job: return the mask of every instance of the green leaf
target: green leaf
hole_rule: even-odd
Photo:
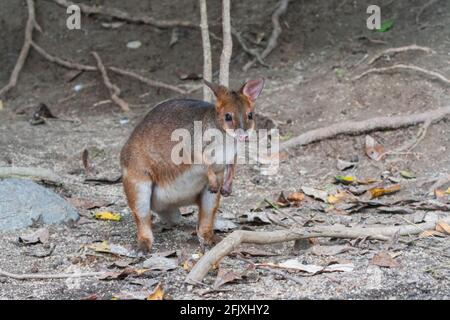
[[[393,19],[389,19],[389,20],[384,21],[379,29],[376,30],[379,32],[383,32],[383,33],[388,31],[389,30],[393,27],[394,21]]]

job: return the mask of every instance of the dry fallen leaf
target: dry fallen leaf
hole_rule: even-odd
[[[399,263],[387,252],[385,250],[374,255],[371,261],[371,264],[374,265],[381,266],[379,267],[395,268],[399,266]]]
[[[332,245],[328,246],[318,245],[314,245],[310,250],[314,255],[321,256],[333,256],[341,253],[346,252],[352,249],[350,246],[344,245]]]
[[[316,265],[306,265],[295,259],[290,259],[284,262],[276,264],[271,263],[263,264],[259,264],[256,266],[267,266],[271,267],[287,269],[295,271],[301,271],[309,273],[314,274],[321,272],[351,272],[354,268],[354,264],[334,264],[324,267]]]
[[[445,193],[450,195],[450,186],[445,192]]]
[[[104,207],[110,206],[112,204],[111,202],[103,201],[90,200],[85,198],[73,197],[71,198],[66,198],[66,200],[72,204],[75,208],[89,210]]]
[[[408,179],[412,179],[416,178],[415,174],[409,171],[405,170],[401,171],[400,170],[400,175],[404,178]]]
[[[372,137],[368,134],[365,139],[365,150],[368,157],[376,161],[381,161],[385,154],[385,150],[383,146],[379,143]]]
[[[450,225],[447,223],[443,221],[438,221],[436,224],[436,231],[449,235],[450,235]]]
[[[398,183],[397,185],[393,185],[385,188],[383,187],[378,187],[370,189],[368,191],[371,199],[380,197],[381,196],[388,194],[394,193],[400,190],[401,188],[401,187]]]
[[[3,102],[4,101],[0,100],[0,111],[3,110],[4,106]]]
[[[327,202],[331,204],[335,204],[339,203],[348,199],[354,198],[355,197],[351,194],[345,191],[339,191],[338,193],[333,195],[329,195],[327,198]]]
[[[432,237],[434,236],[442,237],[446,236],[442,233],[438,231],[434,230],[426,230],[419,234],[420,239],[421,238]]]
[[[338,182],[345,184],[352,184],[356,182],[356,178],[352,176],[348,176],[337,175],[339,176],[335,176],[335,180]]]
[[[214,289],[218,289],[219,288],[223,285],[227,283],[229,283],[242,278],[241,276],[230,269],[220,267],[218,271],[218,272],[214,285],[213,284]]]
[[[165,294],[163,289],[161,285],[162,284],[158,284],[151,294],[147,296],[146,300],[163,300],[164,298],[164,294]]]
[[[103,212],[98,212],[94,214],[95,219],[101,220],[116,221],[120,221],[122,217],[121,217],[120,213],[114,213],[107,211],[101,211]]]
[[[305,198],[305,194],[301,192],[292,192],[294,193],[290,193],[287,198],[288,201],[296,203],[303,201]]]
[[[152,270],[168,271],[171,270],[176,269],[178,266],[177,260],[164,257],[157,255],[152,255],[152,256],[143,262],[143,267]]]
[[[97,252],[103,253],[107,253],[116,255],[129,257],[134,258],[138,256],[138,255],[134,250],[127,248],[123,246],[113,244],[109,244],[108,241],[104,241],[100,243],[94,243],[87,246],[87,248],[88,248]]]
[[[44,244],[48,242],[49,238],[49,232],[47,228],[41,228],[30,234],[22,236],[20,236],[18,240],[20,243],[29,244],[35,244],[40,243]]]
[[[303,193],[316,199],[322,200],[323,202],[327,202],[327,198],[328,194],[326,191],[310,187],[304,186],[301,187]]]
[[[232,252],[234,254],[240,254],[246,256],[256,257],[271,256],[276,256],[277,254],[260,249],[254,248],[241,248],[243,249],[238,249]]]

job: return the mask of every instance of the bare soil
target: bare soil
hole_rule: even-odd
[[[249,58],[235,42],[231,71],[232,85],[236,87],[246,79],[263,75],[268,81],[258,104],[258,112],[275,121],[286,139],[311,129],[346,120],[366,119],[376,116],[410,114],[449,105],[450,86],[413,72],[400,72],[370,75],[352,83],[350,77],[368,69],[367,60],[381,49],[414,44],[431,47],[437,53],[408,52],[378,61],[374,66],[386,66],[396,62],[413,64],[450,76],[450,1],[439,1],[421,14],[422,27],[416,24],[416,14],[427,1],[381,1],[383,19],[394,18],[394,28],[384,33],[366,30],[367,1],[328,1],[291,1],[288,12],[282,19],[283,31],[277,49],[266,59],[271,68],[257,66],[244,73],[240,70]],[[0,166],[33,166],[50,168],[65,177],[64,187],[51,187],[66,198],[77,197],[114,203],[103,209],[123,214],[122,222],[108,222],[91,219],[90,212],[80,211],[89,219],[73,226],[50,226],[50,242],[56,246],[51,256],[40,258],[27,255],[29,251],[45,249],[43,245],[25,246],[18,244],[17,237],[34,229],[0,233],[0,269],[18,273],[48,273],[84,271],[117,270],[110,265],[119,257],[88,252],[83,247],[100,240],[123,245],[135,245],[135,227],[120,184],[92,185],[83,182],[86,177],[81,160],[82,150],[89,149],[95,167],[95,175],[110,178],[120,174],[118,155],[131,130],[157,102],[176,96],[173,92],[155,89],[129,79],[110,74],[112,81],[122,89],[122,97],[130,103],[131,112],[125,114],[113,103],[95,104],[110,97],[98,74],[86,72],[67,82],[70,71],[48,62],[32,50],[21,74],[18,85],[3,98],[4,109],[0,111]],[[302,285],[264,270],[248,270],[248,263],[228,256],[222,266],[248,274],[242,280],[222,286],[225,291],[201,295],[205,289],[184,284],[187,271],[180,267],[175,270],[150,275],[161,282],[168,298],[185,299],[450,299],[450,238],[429,237],[419,239],[409,244],[366,241],[347,252],[331,257],[316,256],[306,249],[293,250],[293,242],[262,247],[278,256],[250,258],[256,262],[276,262],[296,257],[305,263],[323,265],[333,261],[354,263],[353,272],[322,274],[301,278]],[[334,176],[341,173],[336,167],[336,160],[358,158],[358,165],[345,173],[362,178],[379,178],[384,174],[398,177],[401,170],[413,171],[417,179],[400,179],[402,191],[385,199],[413,196],[426,197],[430,182],[443,174],[450,174],[450,127],[448,118],[430,126],[424,139],[412,153],[391,155],[379,163],[371,160],[364,154],[364,136],[341,136],[292,150],[287,158],[282,161],[277,175],[263,177],[256,166],[240,165],[232,196],[221,201],[221,216],[234,221],[242,228],[257,230],[274,230],[279,226],[239,224],[238,217],[253,208],[265,198],[275,200],[282,190],[286,193],[300,190],[301,185],[331,189]],[[202,73],[201,34],[197,30],[181,29],[178,43],[170,48],[171,30],[159,30],[151,26],[126,23],[117,29],[105,29],[101,24],[112,20],[105,17],[82,16],[82,30],[68,31],[65,26],[66,10],[49,1],[37,1],[37,18],[43,30],[43,34],[35,33],[36,42],[53,54],[73,61],[94,64],[90,51],[98,51],[105,64],[133,70],[149,77],[173,84],[187,84],[179,79],[178,73]],[[77,284],[66,280],[15,280],[0,276],[0,299],[79,299],[95,294],[100,299],[111,299],[117,292],[139,290],[127,280],[102,281],[94,278],[82,278]],[[27,9],[23,1],[1,1],[0,6],[0,84],[6,84],[22,44]],[[390,214],[368,209],[351,215],[324,213],[315,201],[298,208],[283,209],[303,220],[315,224],[344,224],[349,226],[369,224],[392,225],[412,222],[417,214]],[[232,23],[249,40],[256,39],[257,32],[264,32],[266,40],[272,31],[270,17],[278,1],[233,1]],[[198,21],[198,1],[111,1],[107,4],[131,12],[144,12],[161,19],[177,18]],[[184,219],[182,226],[167,231],[156,221],[154,252],[173,250],[190,254],[199,252],[199,244],[194,233],[197,211]],[[393,150],[416,137],[418,126],[404,129],[371,133],[388,150]],[[54,120],[35,127],[29,123],[33,110],[40,103],[46,103],[57,118],[77,120],[72,122]],[[383,250],[399,253],[397,268],[382,268],[369,264],[373,255]],[[211,30],[220,36],[220,2],[208,0]],[[346,240],[319,239],[322,245],[354,243]],[[222,44],[212,39],[216,66]],[[126,44],[134,39],[143,42],[139,49],[127,49]],[[205,281],[212,285],[217,271],[211,271]],[[386,43],[374,43],[359,36],[382,40]],[[190,96],[200,98],[201,90]],[[77,85],[84,86],[78,92],[73,89]],[[446,214],[435,210],[432,214]]]

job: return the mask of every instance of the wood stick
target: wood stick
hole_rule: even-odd
[[[5,271],[0,269],[0,276],[2,276],[18,280],[44,279],[56,279],[69,278],[90,277],[94,277],[101,276],[105,275],[105,272],[96,272],[80,273],[62,274],[64,273],[48,274],[16,274]]]
[[[380,68],[373,68],[366,71],[359,75],[352,78],[352,81],[355,81],[369,74],[374,73],[382,73],[394,70],[411,70],[419,72],[427,75],[431,77],[439,80],[443,82],[448,85],[450,85],[450,80],[448,79],[444,76],[436,72],[427,70],[423,68],[413,65],[397,64],[392,66]]]
[[[130,77],[139,81],[147,84],[153,87],[162,88],[176,92],[182,94],[187,94],[188,92],[176,86],[168,84],[155,80],[145,77],[134,72],[126,70],[112,66],[111,65],[108,69],[115,73],[125,76]],[[98,68],[95,66],[81,64],[62,59],[56,56],[51,55],[41,47],[34,42],[32,42],[33,49],[35,49],[42,57],[51,62],[59,65],[68,69],[72,69],[86,71],[98,71]]]
[[[206,0],[199,0],[201,21],[200,26],[201,30],[203,53],[203,79],[212,82],[212,67],[211,46],[207,14],[207,7]],[[211,103],[213,100],[213,95],[210,89],[205,85],[203,85],[203,100]]]
[[[199,26],[189,21],[177,20],[158,20],[149,16],[139,14],[133,15],[115,8],[111,8],[110,6],[91,6],[81,3],[75,3],[71,1],[63,0],[52,0],[57,4],[63,7],[68,7],[71,5],[78,5],[82,13],[89,14],[102,15],[112,17],[117,19],[126,21],[134,23],[140,23],[150,25],[162,29],[178,27],[192,28],[196,28]]]
[[[260,58],[264,59],[274,50],[278,43],[278,39],[282,31],[282,29],[279,20],[281,15],[282,15],[287,11],[289,0],[280,0],[279,4],[277,8],[272,15],[272,19],[273,29],[267,45],[263,52],[261,53]],[[243,71],[247,71],[257,62],[256,58],[247,63],[243,68]]]
[[[111,99],[113,101],[119,106],[120,106],[123,111],[127,112],[130,110],[129,107],[128,103],[119,97],[121,91],[116,85],[112,84],[109,78],[105,67],[101,59],[97,53],[96,52],[92,52],[92,54],[96,60],[97,62],[97,66],[102,76],[104,84],[108,89],[110,93]]]
[[[223,46],[221,55],[220,60],[220,66],[219,83],[227,88],[229,85],[229,68],[232,52],[232,47],[233,45],[231,31],[230,0],[222,0],[222,30],[223,34],[222,38]]]
[[[390,48],[382,51],[375,55],[368,63],[370,65],[372,64],[383,56],[388,55],[414,50],[418,51],[422,51],[428,53],[434,53],[436,52],[432,49],[428,47],[420,46],[413,44],[414,45],[402,46],[404,47]]]
[[[42,168],[32,167],[0,167],[0,178],[10,178],[15,177],[22,178],[26,178],[38,180],[42,180],[52,182],[58,184],[62,183],[62,178],[51,170]]]
[[[40,29],[35,19],[35,9],[33,0],[26,0],[28,11],[28,17],[27,22],[25,28],[25,33],[24,42],[20,52],[19,56],[11,74],[8,84],[1,89],[0,90],[0,97],[11,89],[16,86],[18,79],[20,73],[28,56],[30,49],[32,40],[32,36],[34,28]]]
[[[361,121],[346,121],[334,124],[329,126],[308,131],[281,144],[280,147],[280,151],[296,146],[299,146],[331,138],[341,134],[354,135],[376,130],[387,129],[397,129],[403,127],[415,125],[426,122],[428,120],[432,123],[442,119],[450,114],[450,106],[415,114],[400,116],[377,117]]]
[[[393,235],[397,234],[400,236],[419,234],[424,230],[434,229],[437,221],[438,220],[419,224],[412,224],[397,226],[392,226],[380,227],[376,226],[362,227],[354,227],[350,228],[343,226],[325,226],[298,228],[294,228],[290,230],[267,231],[248,231],[240,230],[234,231],[208,252],[197,262],[185,280],[187,283],[194,284],[201,282],[211,268],[240,245],[244,243],[261,244],[269,244],[292,241],[301,239],[319,237],[343,238],[354,239],[365,237],[370,239],[385,240],[389,240]],[[450,217],[439,220],[449,223]]]

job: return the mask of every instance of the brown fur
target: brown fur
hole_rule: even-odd
[[[151,220],[150,210],[139,208],[139,204],[146,196],[138,193],[140,184],[150,184],[153,192],[157,186],[163,193],[165,187],[170,188],[176,180],[185,173],[191,172],[193,166],[206,166],[205,175],[205,190],[197,195],[196,202],[199,207],[198,233],[200,238],[208,244],[212,241],[215,216],[220,202],[220,195],[228,196],[231,192],[231,185],[234,174],[234,165],[218,166],[212,166],[215,164],[183,164],[177,165],[171,161],[171,151],[178,141],[171,141],[171,134],[175,129],[182,128],[189,130],[193,138],[194,121],[202,121],[204,130],[210,128],[217,128],[224,132],[228,129],[253,129],[255,125],[254,120],[248,118],[248,113],[254,111],[253,102],[244,92],[245,85],[238,91],[231,91],[224,87],[207,83],[215,93],[217,100],[215,105],[203,101],[187,99],[171,100],[163,102],[152,109],[134,130],[122,150],[120,159],[123,172],[123,183],[126,196],[137,225],[137,235],[140,248],[145,251],[150,250],[152,245]],[[208,185],[211,193],[217,193],[214,199],[210,196],[214,201],[214,205],[208,204],[208,209],[204,209],[201,198]],[[225,121],[225,113],[231,113],[234,121]],[[220,187],[224,179],[225,170],[225,182],[221,190]]]

